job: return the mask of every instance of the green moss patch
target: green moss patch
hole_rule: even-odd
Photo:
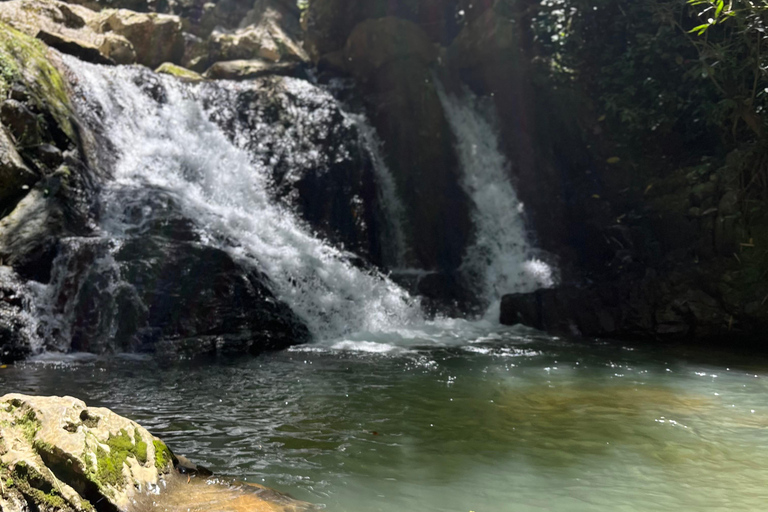
[[[48,48],[40,41],[14,29],[4,23],[0,23],[0,97],[6,97],[13,84],[17,82],[25,83],[33,94],[34,100],[42,110],[49,110],[64,133],[72,140],[76,140],[75,132],[70,120],[72,115],[66,83],[60,73],[49,61]]]
[[[173,455],[169,448],[161,441],[157,440],[153,440],[155,451],[155,464],[156,468],[160,471],[165,471],[173,462]]]
[[[100,446],[96,449],[96,469],[95,474],[97,483],[102,487],[107,486],[115,487],[124,484],[125,480],[123,473],[123,467],[129,457],[134,457],[140,464],[144,464],[148,461],[147,452],[147,443],[143,442],[137,430],[133,438],[123,428],[118,435],[111,435],[106,443],[109,448],[109,452]],[[86,462],[89,466],[91,462]]]

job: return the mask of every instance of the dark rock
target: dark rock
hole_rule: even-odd
[[[409,219],[407,238],[417,266],[431,270],[455,270],[460,264],[470,235],[469,200],[459,185],[461,171],[454,149],[454,139],[439,98],[430,64],[436,56],[435,49],[418,26],[410,22],[391,18],[365,21],[355,28],[345,46],[345,57],[353,59],[349,68],[361,86],[371,121],[384,143],[387,163],[395,179],[398,191]],[[392,44],[394,34],[401,44]]]
[[[40,133],[37,116],[24,104],[16,100],[11,99],[7,99],[0,106],[0,122],[6,126],[19,145],[32,146],[40,144]]]
[[[15,146],[4,128],[0,125],[0,218],[8,214],[16,204],[27,192],[29,187],[37,181],[38,175],[28,168],[17,151]]]
[[[71,349],[100,353],[112,351],[139,351],[193,355],[216,353],[252,353],[285,348],[308,340],[309,334],[306,328],[287,306],[277,301],[267,287],[266,277],[237,263],[225,251],[193,243],[157,238],[142,237],[128,241],[116,249],[101,242],[85,243],[69,250],[66,274],[78,282],[74,303]],[[114,265],[107,268],[94,262],[105,257],[114,258]]]
[[[42,144],[34,149],[37,157],[44,165],[50,169],[57,169],[63,162],[63,156],[61,151],[56,147],[50,144]]]
[[[26,309],[30,301],[26,295],[22,280],[8,267],[0,266],[0,363],[5,364],[22,359],[31,353],[33,329],[31,323],[31,317]]]
[[[274,196],[291,209],[334,244],[363,257],[371,264],[383,264],[381,241],[382,226],[386,222],[379,201],[375,171],[366,144],[354,123],[349,120],[331,95],[304,82],[278,77],[258,79],[251,87],[241,87],[227,95],[216,85],[205,86],[204,96],[209,108],[216,111],[214,118],[228,134],[250,135],[246,147],[270,174]]]

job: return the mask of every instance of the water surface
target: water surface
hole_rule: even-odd
[[[93,358],[52,356],[0,370],[0,392],[73,395],[92,405],[108,407],[145,425],[174,449],[221,474],[272,487],[337,512],[410,511],[553,511],[761,510],[768,495],[768,378],[768,360],[661,347],[630,347],[617,343],[578,343],[514,329],[464,329],[399,333],[385,340],[359,338],[306,346],[255,358],[167,364],[136,357]]]

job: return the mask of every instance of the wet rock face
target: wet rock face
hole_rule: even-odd
[[[54,285],[59,295],[51,299],[62,306],[53,313],[64,321],[64,331],[50,331],[47,338],[71,340],[71,345],[59,348],[98,353],[119,351],[160,353],[165,356],[229,353],[245,354],[285,348],[308,340],[309,334],[303,323],[269,291],[267,277],[237,262],[224,251],[201,244],[195,232],[193,223],[175,212],[173,201],[158,191],[125,191],[134,197],[124,199],[126,221],[132,225],[125,240],[118,242],[95,239],[71,239],[63,247],[54,272]],[[153,209],[162,213],[155,215],[146,213]]]
[[[34,333],[35,323],[30,314],[31,307],[29,293],[24,283],[10,267],[0,266],[0,363],[8,363],[22,359],[31,353],[34,341],[35,331]]]
[[[355,77],[363,93],[373,125],[384,142],[387,162],[394,177],[409,220],[407,237],[417,263],[421,268],[433,270],[454,270],[460,265],[470,233],[469,200],[459,186],[460,170],[454,149],[454,139],[439,98],[431,65],[437,57],[437,51],[421,29],[412,22],[390,17],[362,22],[348,38],[345,49],[345,66]]]
[[[382,264],[381,236],[383,218],[377,193],[377,184],[372,162],[357,127],[340,109],[333,97],[305,81],[272,77],[259,80],[250,87],[223,90],[212,87],[202,93],[214,120],[236,139],[246,139],[245,146],[263,168],[253,172],[266,172],[270,174],[276,198],[295,211],[315,229],[336,245],[354,252],[375,264]]]

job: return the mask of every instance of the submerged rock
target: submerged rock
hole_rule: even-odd
[[[264,487],[219,480],[205,480],[199,471],[194,480],[175,469],[179,460],[163,442],[136,423],[105,408],[88,407],[83,401],[70,397],[39,397],[15,394],[0,396],[0,510],[8,512],[92,512],[138,512],[157,507],[169,511],[247,511],[298,512],[316,510],[313,506]]]

